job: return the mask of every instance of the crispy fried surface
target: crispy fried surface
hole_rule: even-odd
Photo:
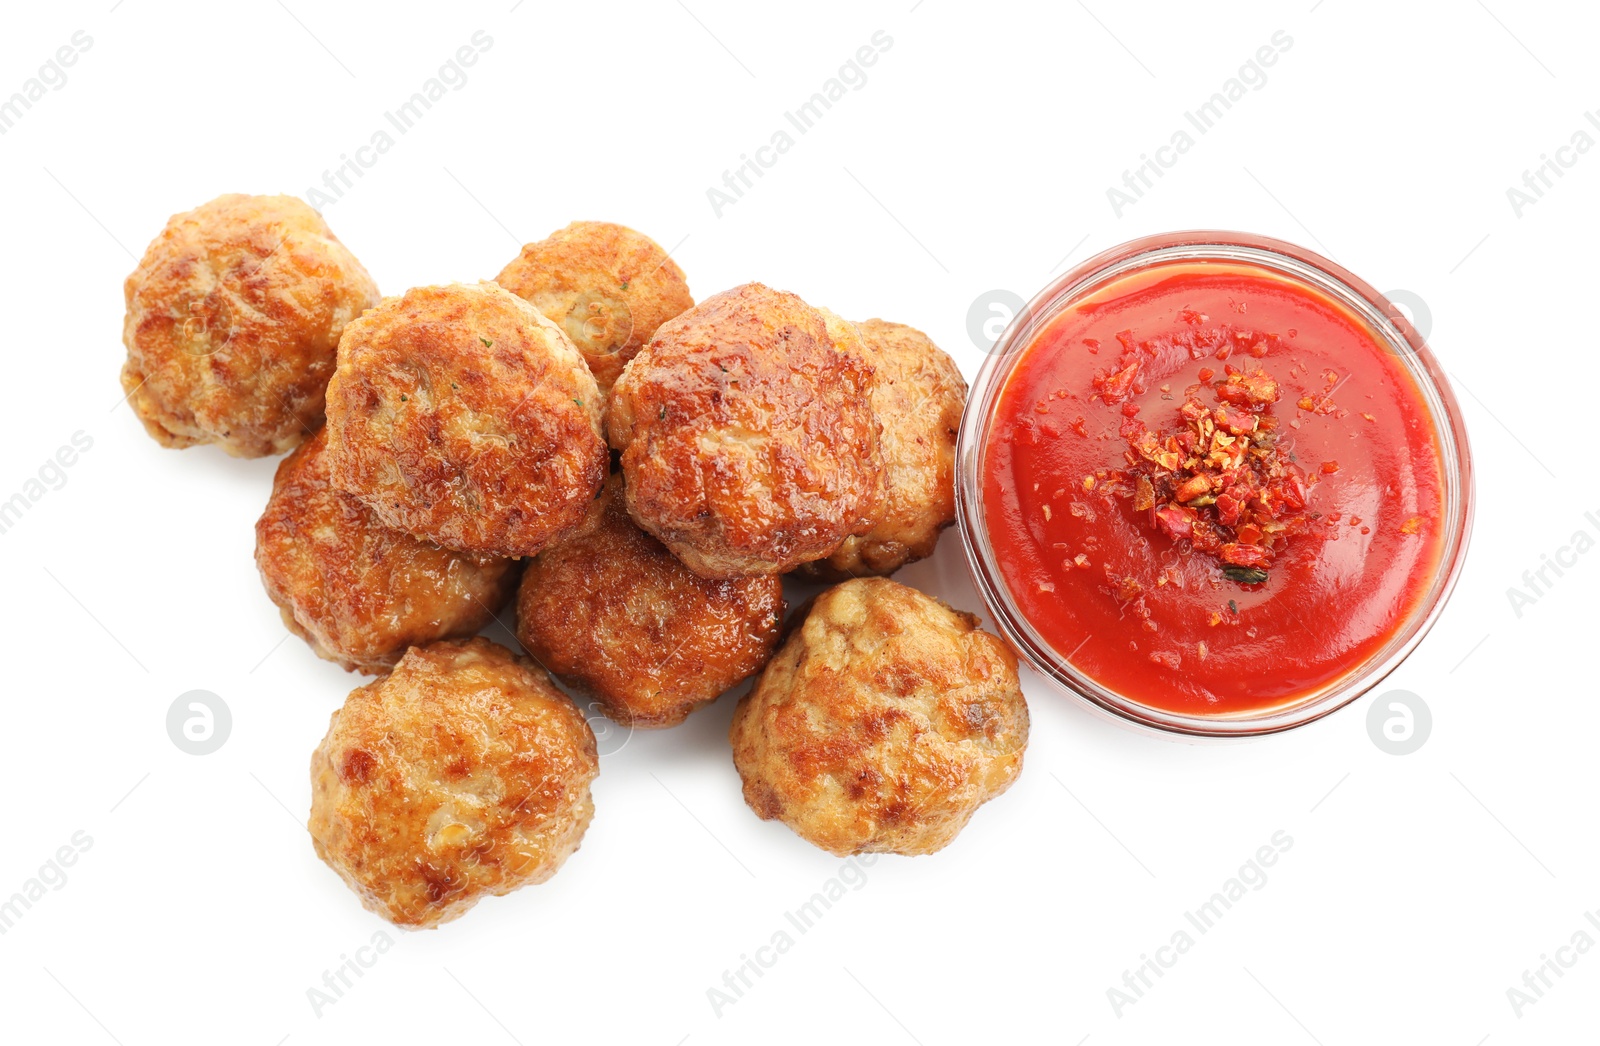
[[[329,459],[333,484],[365,502],[385,524],[448,547],[483,555],[532,556],[581,521],[605,477],[610,459],[600,433],[600,397],[593,378],[565,334],[531,305],[494,284],[419,287],[385,301],[347,329],[339,347],[338,368],[328,388]]]
[[[804,571],[831,581],[870,575],[888,575],[904,565],[932,554],[942,530],[954,521],[955,448],[967,387],[953,360],[918,329],[874,318],[857,324],[868,359],[875,371],[871,388],[871,403],[882,424],[881,442],[886,474],[886,491],[876,513],[877,524],[866,534],[848,538],[830,557],[804,565]]]
[[[549,879],[578,846],[593,813],[589,786],[599,771],[594,735],[580,713],[538,667],[487,640],[477,637],[410,649],[390,675],[351,692],[310,761],[313,796],[309,827],[317,854],[357,892],[366,908],[405,928],[432,927],[460,916],[485,895],[499,895]]]
[[[553,233],[544,240],[526,245],[495,279],[498,284],[525,299],[562,328],[582,354],[603,393],[608,393],[625,366],[661,325],[694,305],[682,270],[654,240],[625,226],[605,222],[577,221]]]
[[[977,619],[895,581],[868,578],[846,582],[822,593],[735,711],[730,736],[747,803],[762,819],[780,819],[806,840],[837,855],[866,852],[933,853],[951,842],[980,805],[1008,789],[1020,770],[1030,724],[1013,654],[1001,640],[977,628]]]
[[[322,430],[280,462],[266,509],[256,525],[256,561],[269,596],[279,607],[288,628],[308,642],[317,654],[348,669],[374,674],[388,670],[409,647],[448,637],[470,635],[489,622],[516,582],[516,563],[503,559],[480,559],[433,545],[382,525],[367,507],[330,486],[326,452],[326,430]]]
[[[846,537],[868,530],[884,484],[878,424],[867,395],[872,374],[853,326],[788,294],[752,283],[718,294],[662,326],[616,382],[610,408],[611,445],[621,451],[630,514],[698,574],[707,578],[778,573],[832,553]]]
[[[170,219],[124,284],[126,308],[123,338],[128,354],[120,378],[129,402],[152,438],[174,449],[214,442],[234,456],[260,457],[290,450],[322,423],[324,392],[344,326],[379,300],[373,279],[312,208],[294,197],[228,194]]]
[[[541,553],[528,564],[518,596],[518,639],[539,662],[575,688],[591,695],[612,720],[638,727],[671,726],[758,670],[777,646],[784,607],[781,579],[775,575],[710,581],[696,576],[652,537],[640,530],[626,512],[620,476],[609,481],[594,527]]]

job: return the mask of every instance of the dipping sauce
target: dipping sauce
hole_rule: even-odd
[[[1358,315],[1309,284],[1246,262],[1177,260],[1152,265],[1115,280],[1067,306],[1024,345],[998,393],[978,477],[988,533],[1001,578],[1021,614],[1059,655],[1091,680],[1144,705],[1188,716],[1238,716],[1292,704],[1360,668],[1406,624],[1436,578],[1443,543],[1443,460],[1425,400],[1402,362]]]

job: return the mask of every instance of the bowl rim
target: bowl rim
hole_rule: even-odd
[[[1475,486],[1467,428],[1446,374],[1409,317],[1386,296],[1333,260],[1289,241],[1247,233],[1211,230],[1192,230],[1144,236],[1102,251],[1052,280],[1025,304],[991,347],[972,384],[958,436],[956,456],[956,516],[970,574],[994,622],[1009,643],[1043,678],[1101,713],[1128,725],[1196,739],[1253,737],[1284,731],[1324,718],[1372,690],[1414,651],[1438,620],[1462,572],[1471,536],[1475,504]],[[982,468],[998,395],[1033,337],[1074,301],[1119,279],[1156,264],[1187,260],[1254,264],[1306,283],[1335,299],[1369,324],[1381,345],[1393,352],[1411,377],[1428,412],[1440,455],[1445,533],[1433,579],[1408,616],[1378,651],[1292,703],[1210,717],[1161,709],[1109,689],[1076,669],[1037,632],[1012,600],[989,540],[981,489]]]

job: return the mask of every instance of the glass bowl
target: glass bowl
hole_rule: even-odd
[[[1047,680],[1098,710],[1127,723],[1193,737],[1247,737],[1286,730],[1324,717],[1371,690],[1415,649],[1438,618],[1461,572],[1472,526],[1473,482],[1467,435],[1459,407],[1441,368],[1407,315],[1367,283],[1321,255],[1283,241],[1243,233],[1194,231],[1144,237],[1105,251],[1068,271],[1037,294],[1014,318],[992,348],[972,386],[959,435],[957,453],[957,520],[973,579],[998,628],[1021,656]],[[1062,310],[1121,279],[1155,264],[1206,261],[1253,265],[1307,286],[1342,304],[1369,326],[1376,341],[1393,353],[1416,386],[1435,436],[1441,463],[1441,547],[1434,574],[1408,614],[1374,652],[1319,687],[1271,707],[1206,715],[1161,709],[1107,687],[1078,668],[1041,636],[1013,599],[996,558],[982,496],[983,467],[1001,393],[1024,351]]]

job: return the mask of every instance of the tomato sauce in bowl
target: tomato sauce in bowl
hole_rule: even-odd
[[[1191,733],[1259,733],[1300,724],[1354,699],[1408,653],[1431,623],[1459,569],[1470,519],[1470,475],[1459,412],[1419,335],[1382,297],[1330,262],[1288,244],[1231,234],[1185,234],[1140,241],[1093,259],[1046,290],[1006,332],[978,379],[962,434],[961,523],[980,588],[1005,633],[1036,668],[1107,710],[1148,725]]]

